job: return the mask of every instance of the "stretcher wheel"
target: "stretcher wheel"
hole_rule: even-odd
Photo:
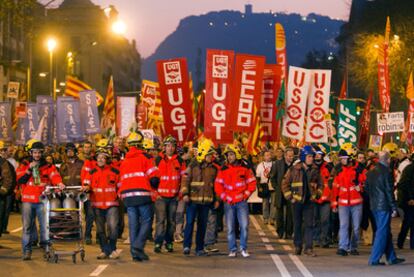
[[[81,261],[84,262],[85,260],[85,251],[84,250],[80,251],[80,253]]]
[[[59,260],[58,255],[55,254],[53,259],[54,263],[58,263],[58,258]]]
[[[76,254],[73,254],[72,257],[72,261],[75,265],[76,263]]]

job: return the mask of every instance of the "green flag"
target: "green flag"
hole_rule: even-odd
[[[277,101],[276,102],[277,111],[276,118],[277,121],[281,120],[285,113],[285,81],[283,78],[282,83],[282,84],[279,92]]]

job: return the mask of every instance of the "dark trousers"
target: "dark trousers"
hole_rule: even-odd
[[[184,231],[184,240],[183,244],[184,248],[191,248],[193,232],[194,228],[194,224],[197,218],[196,248],[196,252],[204,249],[204,240],[206,232],[208,217],[210,206],[201,204],[188,203],[186,210],[186,223]]]
[[[92,207],[91,204],[90,200],[88,200],[84,202],[85,218],[85,239],[91,239],[91,234],[94,220],[95,220],[94,212]]]
[[[330,228],[331,230],[330,223],[330,213],[331,211],[330,202],[325,202],[321,204],[315,204],[315,221],[314,236],[314,240],[323,246],[329,245],[331,242],[331,236],[329,233]]]
[[[308,201],[304,203],[293,203],[294,225],[294,245],[298,248],[302,248],[303,242],[303,236],[305,243],[305,249],[313,249],[313,240],[314,218],[314,203]],[[304,232],[302,236],[302,226]]]
[[[9,217],[13,207],[13,204],[14,194],[10,194],[12,195],[8,195],[5,197],[6,202],[4,216],[2,220],[0,222],[2,226],[1,227],[0,233],[3,232],[7,231],[9,221]]]
[[[164,240],[168,244],[174,242],[175,225],[176,213],[178,201],[174,198],[164,198],[160,197],[162,198],[157,199],[155,203],[156,227],[155,238],[154,240],[156,244],[163,244]]]
[[[293,232],[293,223],[292,208],[292,204],[283,197],[281,199],[281,203],[275,203],[277,206],[276,214],[277,224],[277,231],[278,235],[282,238],[285,234],[286,237],[291,237]]]
[[[403,246],[409,230],[410,232],[410,249],[414,249],[414,206],[407,206],[403,207],[404,217],[402,223],[400,232],[398,236],[397,244],[399,248],[402,248]]]
[[[1,223],[4,221],[6,210],[6,197],[4,196],[0,196],[0,223]],[[3,231],[3,228],[0,228],[0,235],[0,237]],[[2,227],[2,225],[0,224],[0,227]]]
[[[101,209],[95,208],[94,210],[96,225],[97,236],[99,241],[102,252],[109,256],[116,248],[116,244],[118,236],[118,228],[119,214],[118,207],[111,207],[107,209]]]
[[[120,199],[119,201],[119,205],[120,203],[119,210],[119,214],[118,231],[118,238],[120,238],[121,240],[124,231],[125,225],[125,207],[122,201]]]

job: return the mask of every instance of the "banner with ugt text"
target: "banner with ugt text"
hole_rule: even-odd
[[[96,94],[96,91],[90,90],[86,91],[82,91],[79,93],[80,97],[81,119],[84,132],[88,135],[97,134],[101,132],[100,127],[100,123],[98,109]]]
[[[277,108],[276,103],[281,85],[282,75],[283,73],[281,65],[267,64],[269,65],[265,65],[263,80],[263,87],[260,100],[258,107],[260,115],[261,126],[264,132],[261,140],[266,141],[277,140],[277,135],[279,131],[280,127],[280,122],[276,120]]]
[[[187,62],[185,58],[176,58],[178,59],[163,60],[157,61],[157,69],[160,91],[165,130],[167,134],[170,134],[177,138],[180,142],[188,141],[194,138],[190,135],[194,133],[194,129],[192,107],[192,102],[190,93],[188,71],[187,66]]]
[[[234,131],[250,133],[254,132],[254,106],[258,107],[262,90],[263,82],[263,77],[265,61],[265,57],[241,54],[236,55],[235,77],[232,94],[231,105],[232,124]]]
[[[307,108],[307,120],[306,137],[306,142],[321,143],[327,143],[328,141],[327,126],[325,118],[325,115],[329,114],[329,101],[330,97],[331,75],[331,70],[312,70],[312,74],[309,92],[309,96]]]
[[[297,67],[289,66],[288,83],[288,91],[286,99],[286,113],[284,117],[283,124],[283,130],[282,135],[293,139],[302,140],[304,131],[306,108],[310,82],[312,75],[312,71],[310,70]]]
[[[11,114],[12,116],[11,109],[11,102],[1,102],[0,105],[0,139],[4,141],[11,141],[12,139],[12,123]]]
[[[215,143],[229,143],[233,142],[233,134],[230,127],[230,108],[231,104],[230,100],[231,94],[231,88],[233,77],[234,52],[232,51],[207,49],[206,68],[206,88],[204,114],[204,135],[208,138],[212,139]]]
[[[74,142],[78,142],[84,140],[84,135],[81,126],[80,109],[80,105],[79,100],[75,99],[72,97],[58,97],[57,102],[57,137],[58,143]]]

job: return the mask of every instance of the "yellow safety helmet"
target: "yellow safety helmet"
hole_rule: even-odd
[[[202,163],[205,159],[206,156],[212,154],[216,152],[214,149],[214,145],[212,141],[209,139],[204,139],[204,140],[198,143],[197,152],[197,156],[196,158],[199,163]]]
[[[144,138],[144,137],[141,132],[137,130],[138,131],[131,131],[129,135],[127,137],[127,141],[128,145],[133,146],[142,146],[142,145]]]
[[[28,152],[35,148],[35,149],[44,150],[44,146],[42,142],[36,139],[31,139],[27,141],[24,148],[26,152]]]
[[[145,138],[143,141],[143,148],[146,150],[150,150],[155,148],[154,145],[154,143],[152,139]]]
[[[352,158],[354,158],[355,157],[357,153],[357,149],[356,148],[352,143],[348,142],[349,143],[345,143],[341,145],[341,149],[346,151],[348,155]]]
[[[391,157],[396,157],[398,154],[398,149],[399,151],[398,145],[392,142],[388,142],[390,143],[387,143],[383,146],[382,151],[386,151],[390,153]]]
[[[231,152],[235,153],[236,157],[236,159],[240,160],[241,158],[242,160],[242,157],[240,149],[238,146],[232,144],[228,144],[225,149],[223,154],[226,155],[227,155],[227,153]]]
[[[7,147],[5,142],[1,140],[0,141],[0,149],[3,149]]]
[[[98,147],[96,150],[95,156],[97,157],[98,155],[102,154],[106,156],[107,158],[111,157],[112,154],[110,149],[109,149],[105,147]]]
[[[100,139],[96,144],[96,147],[99,148],[106,148],[111,147],[111,145],[109,141],[109,139],[105,138]]]

